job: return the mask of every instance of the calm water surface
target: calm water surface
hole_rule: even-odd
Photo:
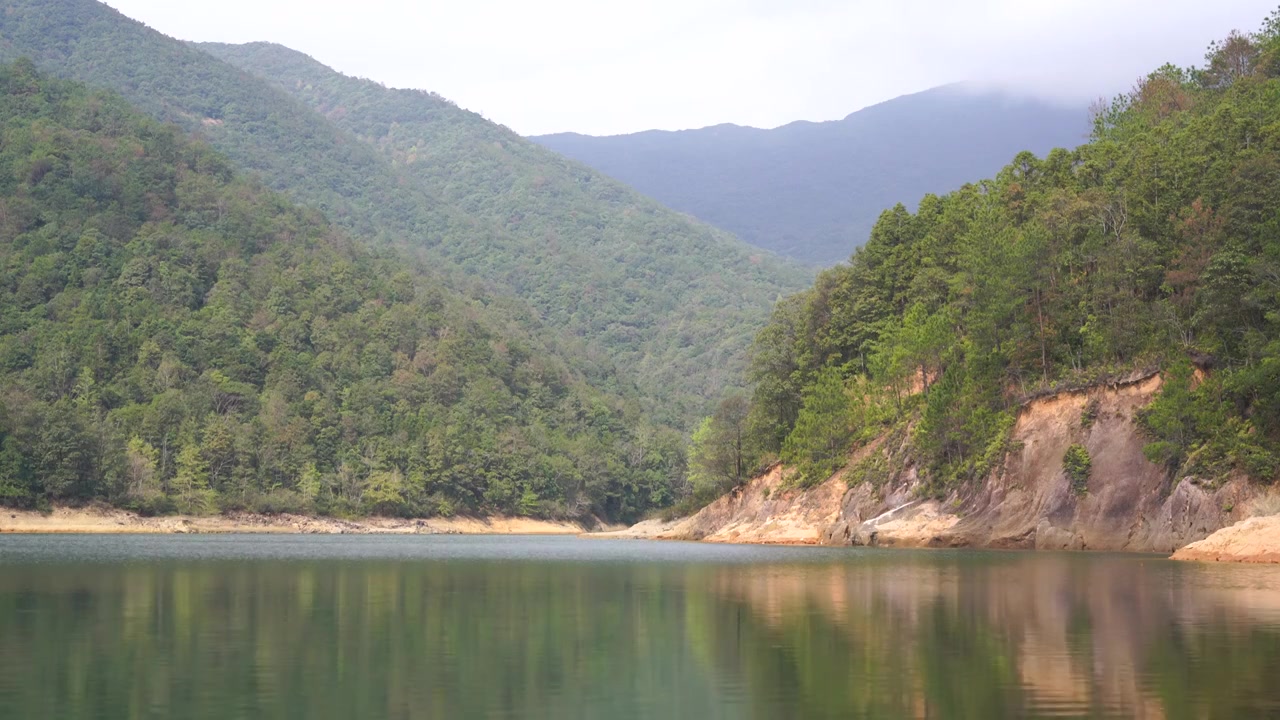
[[[1139,556],[782,548],[527,537],[4,536],[0,538],[0,718],[790,718],[1000,718],[1019,717],[1280,718],[1280,568],[1192,565]]]

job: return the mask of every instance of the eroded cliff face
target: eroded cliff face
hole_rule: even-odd
[[[903,459],[889,477],[874,483],[857,475],[857,470],[842,471],[816,487],[802,491],[785,489],[782,469],[777,467],[684,521],[657,531],[652,536],[729,542],[814,543],[921,547],[977,547],[1171,552],[1242,519],[1253,489],[1242,477],[1211,486],[1192,479],[1172,480],[1165,469],[1148,461],[1141,451],[1146,441],[1135,421],[1137,412],[1154,398],[1162,383],[1159,375],[1144,375],[1120,383],[1053,395],[1030,401],[1019,414],[1005,460],[985,480],[957,490],[943,500],[919,500],[920,481],[904,438],[881,438],[853,454],[849,469],[873,452]],[[1086,488],[1075,488],[1063,468],[1063,456],[1073,443],[1087,448],[1093,467]]]
[[[805,491],[784,488],[783,467],[776,466],[768,472],[754,479],[747,485],[723,496],[690,518],[665,531],[664,537],[722,542],[780,543],[787,544],[816,544],[820,538],[820,530],[839,520],[845,486],[837,477]]]

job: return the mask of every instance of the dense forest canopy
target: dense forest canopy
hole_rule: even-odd
[[[865,242],[881,211],[900,203],[911,203],[928,193],[944,193],[996,172],[1022,149],[1042,154],[1056,147],[1075,147],[1087,139],[1089,125],[1085,107],[1069,107],[1009,93],[959,85],[942,87],[884,102],[832,122],[797,122],[768,130],[725,124],[693,130],[648,132],[596,138],[570,133],[534,137],[534,141],[623,181],[669,206],[732,232],[750,244],[807,262],[827,267],[847,257],[851,250]]]
[[[1147,456],[1175,473],[1214,483],[1232,472],[1271,482],[1280,470],[1280,11],[1255,34],[1234,34],[1212,46],[1202,68],[1162,67],[1096,113],[1092,140],[1074,151],[1056,150],[1041,158],[1024,152],[996,176],[941,197],[925,196],[915,214],[900,206],[882,214],[865,247],[820,276],[812,289],[781,302],[754,346],[752,401],[734,396],[704,424],[691,454],[692,478],[706,496],[742,480],[752,469],[779,456],[795,468],[795,482],[818,482],[843,465],[856,441],[890,431],[909,438],[913,462],[932,491],[941,493],[986,473],[1003,455],[1018,406],[1036,393],[1127,375],[1136,369],[1164,368],[1165,389],[1139,419],[1150,436]],[[888,470],[874,461],[851,469],[871,480]]]
[[[150,114],[201,135],[238,165],[303,205],[315,208],[355,235],[408,248],[441,270],[442,281],[454,287],[481,284],[505,315],[527,327],[537,322],[558,337],[546,339],[603,388],[620,381],[638,386],[646,414],[683,429],[694,424],[728,383],[739,382],[752,336],[766,322],[771,304],[782,295],[802,289],[813,274],[663,207],[633,191],[427,93],[388,90],[376,84],[343,77],[301,55],[274,46],[220,49],[230,59],[271,61],[250,74],[194,46],[164,36],[93,0],[14,0],[0,15],[0,60],[30,57],[45,71],[117,92]]]
[[[373,252],[311,211],[237,175],[223,156],[130,108],[122,99],[41,75],[29,61],[0,68],[0,502],[21,507],[100,498],[148,512],[247,509],[393,514],[482,513],[629,518],[672,499],[682,476],[682,438],[675,431],[650,425],[623,401],[600,392],[531,336],[519,333],[489,313],[481,301],[450,291],[437,275],[392,250]]]

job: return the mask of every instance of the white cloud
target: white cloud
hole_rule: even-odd
[[[949,82],[968,81],[1004,84],[1075,102],[1124,90],[1139,76],[1168,61],[1184,65],[1199,62],[1206,44],[1233,29],[1254,30],[1275,7],[1276,0],[901,0],[651,0],[626,4],[593,0],[470,0],[466,2],[387,0],[219,0],[215,2],[160,0],[107,0],[110,5],[166,33],[183,39],[234,42],[269,40],[298,49],[339,70],[396,86],[430,89],[527,134],[567,130],[603,134],[655,128],[677,129],[727,122],[768,127],[799,119],[830,120],[872,103]]]

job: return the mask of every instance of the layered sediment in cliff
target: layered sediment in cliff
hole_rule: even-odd
[[[1121,382],[1050,395],[1030,401],[1020,410],[1005,459],[984,480],[956,490],[943,500],[921,500],[921,481],[910,459],[909,436],[883,437],[854,453],[848,467],[821,484],[806,490],[787,489],[782,468],[776,467],[685,520],[634,534],[638,536],[732,542],[847,544],[913,547],[972,547],[1139,551],[1168,553],[1242,519],[1253,489],[1242,477],[1206,484],[1192,478],[1172,479],[1166,469],[1147,460],[1143,454],[1144,439],[1135,416],[1159,392],[1161,377],[1146,373]],[[1086,485],[1074,484],[1064,469],[1063,456],[1075,443],[1085,447],[1091,459],[1091,473]],[[875,452],[885,455],[886,464],[860,462]],[[874,481],[859,468],[879,467]]]

